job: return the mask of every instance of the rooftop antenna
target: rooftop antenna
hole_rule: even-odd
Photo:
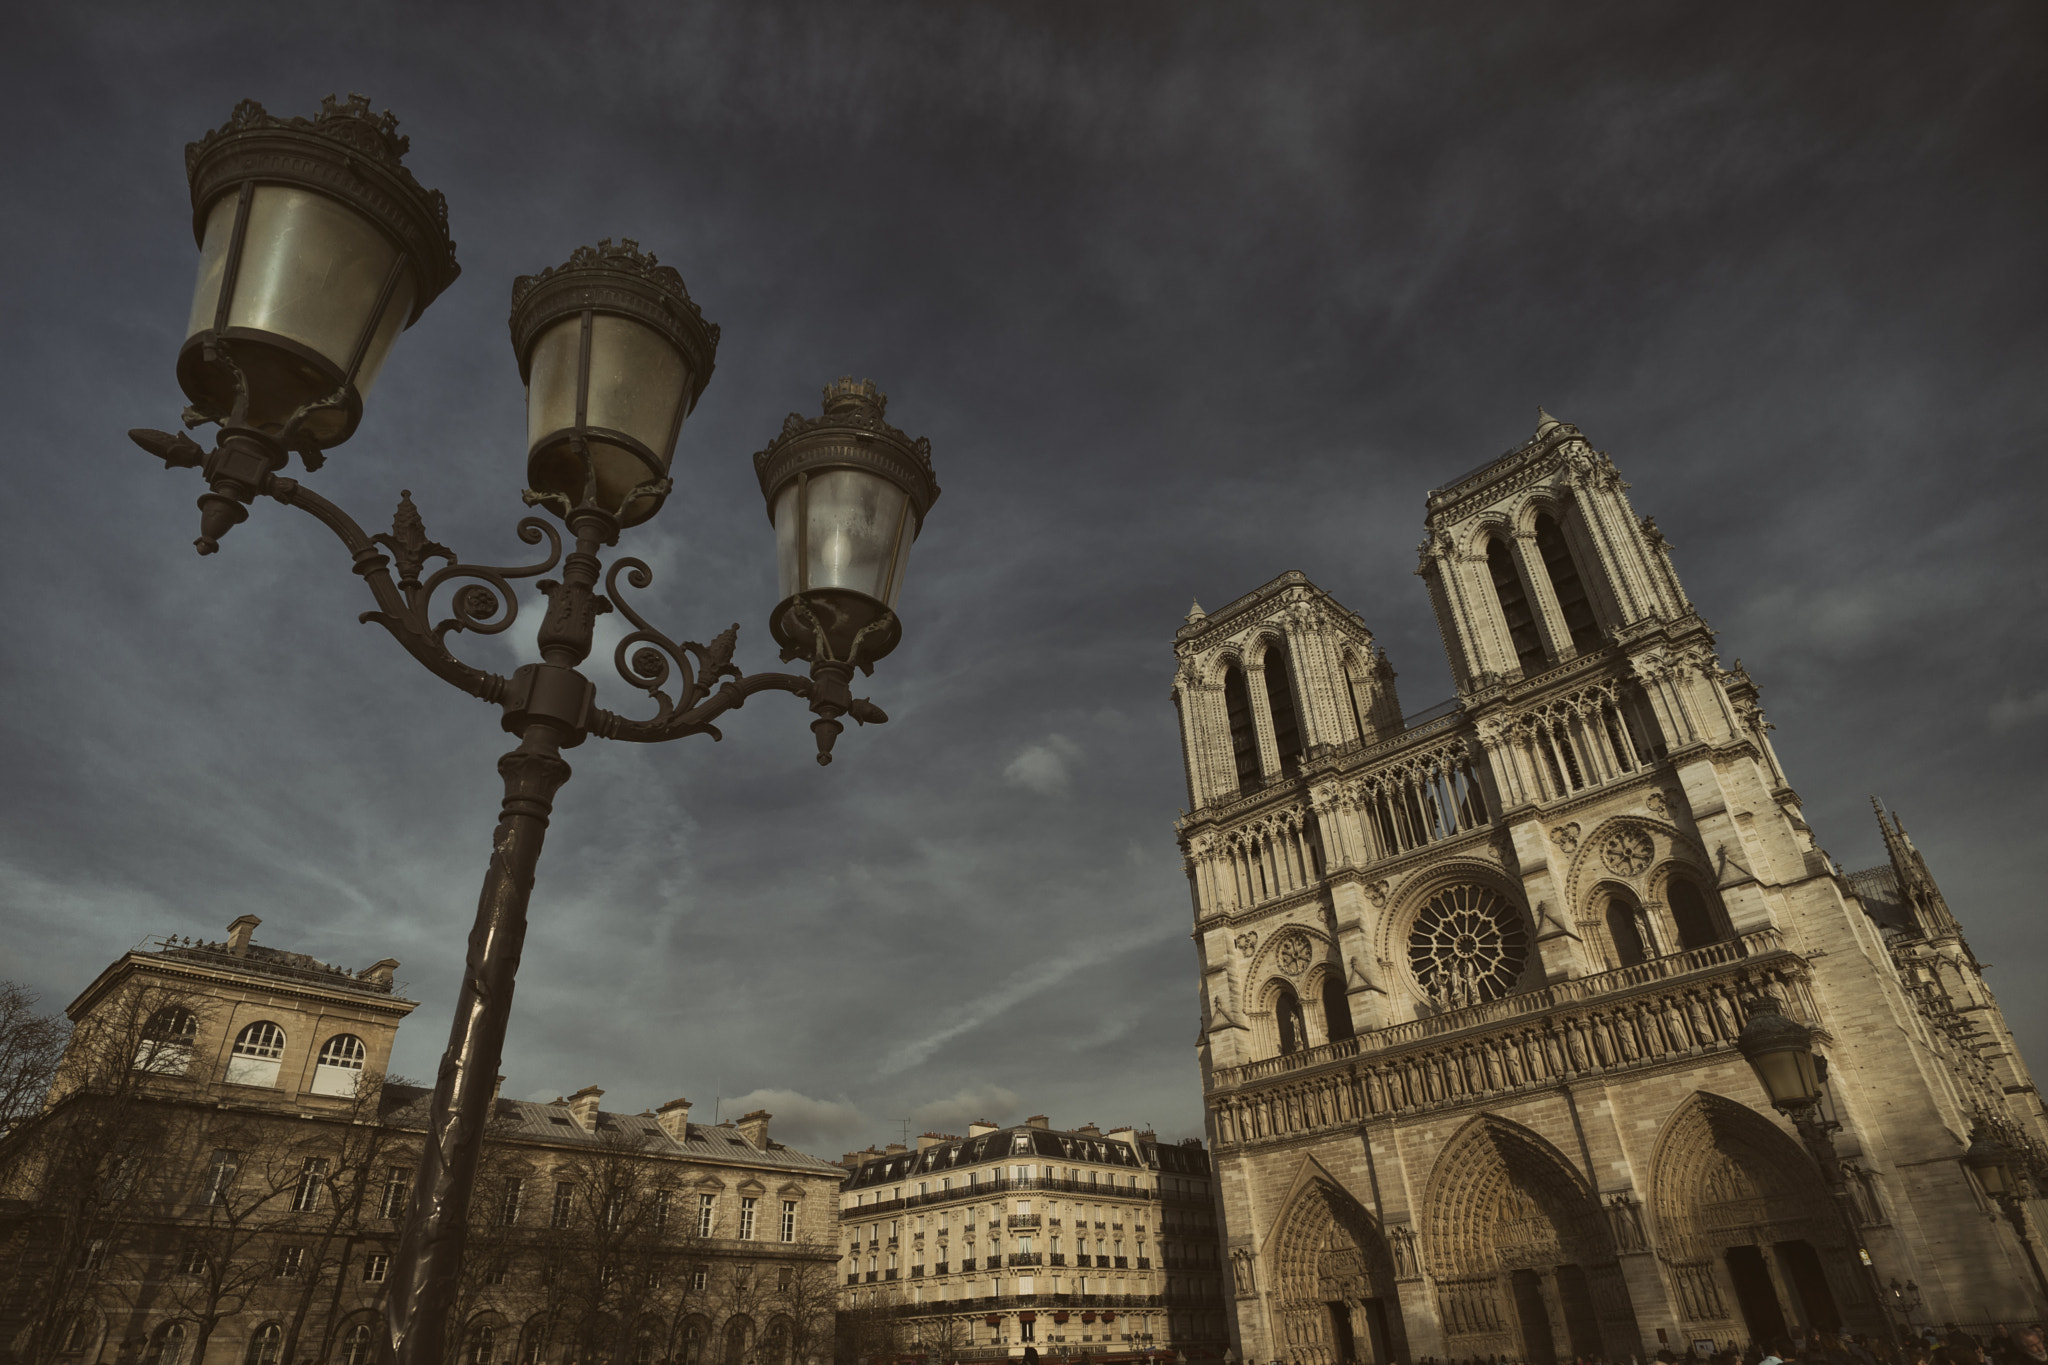
[[[909,1141],[909,1131],[912,1120],[906,1117],[898,1121],[901,1123],[903,1133],[902,1144],[906,1149],[910,1146]]]

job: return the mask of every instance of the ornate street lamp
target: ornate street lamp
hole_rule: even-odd
[[[202,470],[200,553],[211,555],[259,495],[309,512],[338,535],[377,604],[366,614],[439,678],[503,710],[502,726],[521,740],[498,764],[505,790],[447,1050],[438,1069],[425,1146],[390,1279],[383,1360],[440,1362],[466,1233],[468,1207],[510,1010],[531,885],[554,798],[572,772],[560,753],[591,737],[649,743],[718,732],[712,721],[761,690],[787,691],[809,702],[820,763],[828,763],[844,716],[879,724],[887,715],[849,690],[854,666],[868,672],[901,638],[894,610],[912,543],[938,493],[927,444],[884,423],[884,397],[868,382],[832,384],[820,418],[792,417],[755,461],[775,532],[783,598],[771,616],[771,634],[810,674],[744,674],[733,664],[736,624],[705,645],[663,635],[626,599],[620,584],[648,588],[652,571],[630,556],[603,567],[598,553],[664,505],[677,437],[712,373],[719,329],[705,321],[677,273],[627,241],[578,249],[564,265],[515,281],[510,328],[528,397],[527,503],[553,513],[574,541],[566,556],[554,524],[532,515],[517,524],[521,541],[549,547],[542,562],[512,568],[464,564],[430,538],[408,492],[401,494],[390,532],[371,535],[335,504],[281,473],[294,451],[309,472],[356,430],[371,385],[400,333],[458,274],[441,194],[423,189],[401,162],[407,147],[392,118],[354,97],[325,101],[316,119],[276,119],[251,100],[187,152],[201,269],[176,374],[190,402],[185,425],[219,424],[211,451],[183,435],[137,428],[130,437],[171,467]],[[548,601],[537,639],[540,658],[505,677],[464,664],[446,645],[451,633],[499,634],[517,618],[514,583],[561,564],[561,579],[537,584]],[[634,627],[613,650],[617,674],[654,701],[654,715],[635,719],[601,708],[583,672],[597,616],[615,609]],[[431,605],[442,587],[453,587],[438,622]]]
[[[1751,1066],[1774,1108],[1790,1119],[1822,1173],[1851,1246],[1857,1248],[1858,1258],[1895,1350],[1899,1349],[1896,1324],[1882,1310],[1886,1293],[1866,1249],[1862,1248],[1859,1224],[1843,1167],[1830,1136],[1841,1124],[1819,1115],[1819,1104],[1826,1079],[1826,1062],[1812,1051],[1812,1030],[1783,1014],[1776,1000],[1765,998],[1747,1001],[1748,1017],[1736,1040],[1736,1047]]]
[[[2048,1277],[2044,1277],[2026,1221],[2024,1203],[2031,1195],[2026,1181],[2015,1169],[2015,1153],[1987,1126],[1980,1126],[1973,1133],[1971,1142],[1960,1159],[1975,1178],[1983,1192],[2001,1211],[2013,1228],[2022,1245],[2043,1296],[2048,1298]]]

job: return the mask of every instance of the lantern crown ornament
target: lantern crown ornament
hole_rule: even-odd
[[[347,440],[361,419],[363,403],[396,340],[459,275],[444,196],[422,186],[402,160],[409,146],[391,113],[373,114],[365,97],[351,94],[345,102],[328,95],[316,117],[275,118],[253,99],[238,104],[228,122],[185,148],[195,235],[201,250],[200,270],[176,373],[191,403],[187,423],[214,421],[264,431],[317,469],[325,449]]]
[[[576,508],[595,509],[626,527],[644,522],[660,509],[671,486],[668,474],[679,432],[712,375],[720,329],[706,321],[679,274],[630,239],[604,240],[594,247],[578,247],[565,264],[513,281],[510,337],[528,393],[528,501],[567,519]]]
[[[900,642],[900,625],[893,610],[907,567],[910,548],[939,492],[927,438],[913,438],[885,421],[887,398],[871,381],[844,377],[824,387],[822,415],[812,418],[790,413],[777,437],[752,457],[776,536],[781,600],[771,614],[770,629],[785,658],[860,666],[866,672]]]

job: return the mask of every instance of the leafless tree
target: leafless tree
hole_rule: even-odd
[[[115,1275],[114,1268],[151,1251],[144,1211],[170,1182],[190,1118],[181,1107],[161,1102],[167,1078],[182,1075],[192,1061],[192,1040],[208,1005],[198,997],[161,983],[133,982],[98,1002],[72,1029],[48,1084],[49,1101],[38,1112],[18,1118],[0,1140],[0,1191],[12,1212],[0,1226],[0,1259],[10,1275],[0,1299],[9,1305],[9,1345],[22,1365],[42,1365],[59,1353],[131,1275]],[[49,1038],[24,1016],[23,1089],[33,1089]]]
[[[62,1014],[41,1014],[36,1011],[38,997],[17,983],[0,981],[0,1138],[4,1138],[19,1123],[40,1111],[52,1086],[70,1029]]]
[[[783,1266],[777,1271],[777,1287],[772,1297],[774,1308],[788,1318],[790,1365],[812,1365],[833,1355],[834,1322],[839,1290],[837,1248],[835,1244],[813,1242],[789,1248],[804,1258]]]

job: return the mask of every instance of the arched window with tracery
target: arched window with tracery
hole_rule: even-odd
[[[1707,946],[1724,938],[1713,914],[1697,886],[1689,878],[1674,876],[1668,884],[1666,895],[1681,948],[1688,950]]]
[[[1654,955],[1647,941],[1639,909],[1632,899],[1620,894],[1609,894],[1604,912],[1605,924],[1616,954],[1616,967],[1640,965]]]
[[[472,1365],[494,1365],[496,1358],[497,1336],[495,1324],[485,1322],[472,1327],[469,1334],[468,1362]]]
[[[1302,1050],[1307,1044],[1307,1035],[1304,1015],[1299,1001],[1292,988],[1282,985],[1275,998],[1274,1009],[1280,1053],[1286,1055]]]
[[[731,1319],[726,1327],[724,1365],[747,1365],[747,1357],[753,1334],[753,1322],[742,1314]]]
[[[1293,773],[1299,769],[1303,756],[1304,745],[1288,653],[1284,643],[1276,641],[1269,645],[1264,660],[1263,673],[1277,751],[1283,773]]]
[[[1539,513],[1534,526],[1537,548],[1551,582],[1553,593],[1574,649],[1582,653],[1598,648],[1603,642],[1603,636],[1595,617],[1585,584],[1562,529],[1556,520],[1547,513]]]
[[[133,1065],[134,1069],[157,1075],[173,1076],[185,1074],[191,1064],[197,1029],[197,1019],[192,1011],[181,1006],[168,1006],[154,1012],[145,1023]]]
[[[152,1336],[146,1359],[147,1365],[180,1365],[184,1358],[187,1343],[185,1326],[178,1322],[173,1321],[162,1324]]]
[[[1529,596],[1518,571],[1512,552],[1503,538],[1490,538],[1487,550],[1487,564],[1499,607],[1520,667],[1526,676],[1544,670],[1550,662],[1537,627]]]
[[[342,1365],[370,1365],[374,1357],[374,1335],[372,1325],[366,1322],[356,1324],[347,1331],[342,1342]]]
[[[1235,662],[1225,669],[1224,695],[1236,775],[1240,790],[1258,786],[1261,774],[1257,735],[1244,672]]]
[[[283,1336],[281,1325],[275,1322],[262,1325],[251,1338],[245,1357],[245,1365],[277,1365]]]
[[[1348,1004],[1348,995],[1343,978],[1333,973],[1325,976],[1321,990],[1328,1039],[1333,1042],[1354,1037],[1355,1030]]]
[[[349,1034],[340,1034],[329,1039],[322,1047],[317,1059],[311,1093],[347,1097],[355,1096],[365,1065],[368,1050],[360,1038]]]
[[[246,1026],[237,1036],[233,1046],[225,1079],[228,1084],[268,1087],[276,1085],[286,1042],[285,1032],[274,1022],[260,1021]]]

